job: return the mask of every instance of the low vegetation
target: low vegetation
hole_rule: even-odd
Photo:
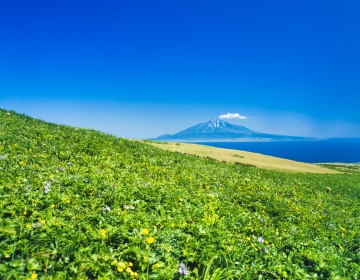
[[[341,163],[323,163],[318,165],[344,173],[360,173],[360,163],[349,164]]]
[[[141,141],[130,141],[94,131],[47,123],[0,109],[0,279],[7,279],[264,279],[360,279],[360,174],[327,174],[289,173],[221,162],[210,158],[202,158],[159,149]]]

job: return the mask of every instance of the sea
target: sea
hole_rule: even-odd
[[[310,163],[360,163],[360,138],[331,138],[331,139],[308,141],[283,141],[261,142],[195,142],[198,144],[222,148],[247,151],[298,161]]]

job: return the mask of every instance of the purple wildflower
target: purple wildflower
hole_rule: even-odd
[[[264,250],[265,253],[268,253],[269,252],[268,248],[265,247]]]
[[[181,274],[187,275],[189,271],[187,270],[184,263],[182,262],[181,261],[178,272]]]
[[[25,188],[27,191],[30,190],[30,186],[26,186]]]
[[[110,207],[108,206],[104,206],[106,207],[102,207],[102,210],[106,211],[110,211]]]
[[[67,165],[71,165],[73,163],[71,162],[67,162]]]
[[[264,238],[260,237],[258,237],[258,241],[262,243],[264,243]]]
[[[4,159],[6,157],[4,156],[0,156],[0,160]]]
[[[297,229],[296,231],[296,228],[293,228],[292,231],[294,233],[296,233]]]
[[[47,182],[47,183],[44,188],[44,193],[46,194],[50,192],[50,184],[51,186],[50,182]]]

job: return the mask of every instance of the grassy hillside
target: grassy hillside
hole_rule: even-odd
[[[51,124],[0,109],[0,279],[250,279],[360,279],[360,174],[330,174],[288,173],[226,163],[163,150],[139,141],[129,141],[95,131]]]
[[[163,142],[145,141],[152,145],[170,151],[196,155],[203,157],[210,157],[221,161],[225,161],[230,163],[247,164],[266,169],[293,172],[304,172],[326,174],[339,174],[340,172],[333,169],[326,168],[326,164],[322,167],[318,165],[300,162],[264,155],[257,153],[212,147],[203,145],[183,143]]]

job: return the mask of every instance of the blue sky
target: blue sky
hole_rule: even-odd
[[[276,1],[195,1],[126,1],[114,0],[100,1],[36,0],[30,1],[0,0],[0,107],[52,122],[92,128],[124,137],[145,138],[178,131],[225,113],[238,113],[249,118],[228,120],[262,132],[317,137],[360,137],[360,4],[359,0],[328,1]]]

